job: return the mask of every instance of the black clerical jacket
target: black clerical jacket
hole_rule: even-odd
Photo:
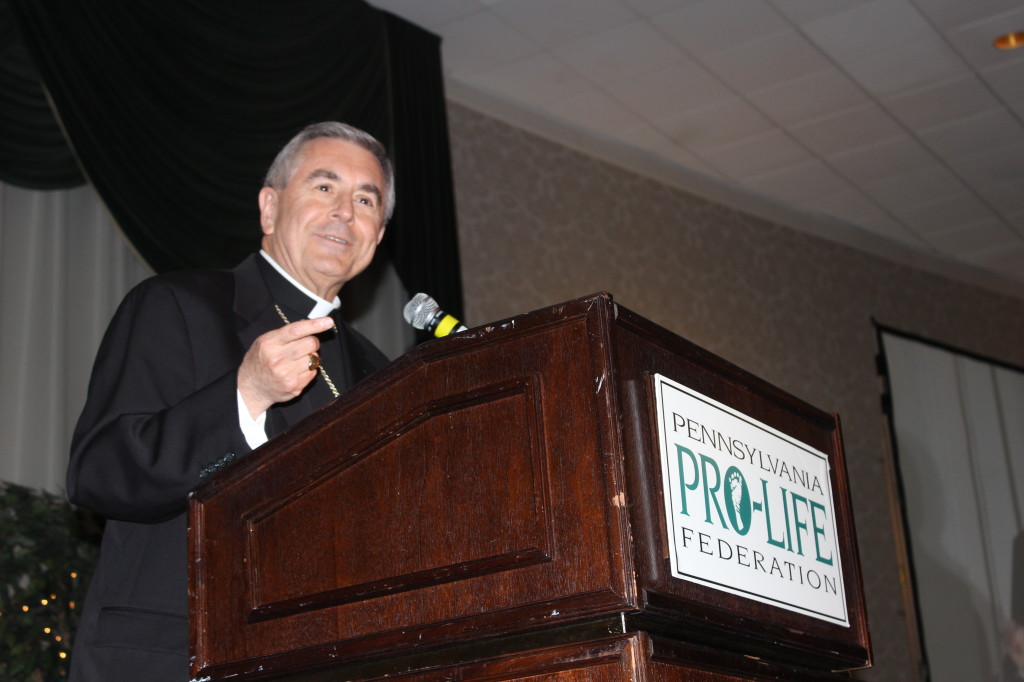
[[[171,273],[148,279],[128,294],[112,320],[98,352],[85,406],[74,434],[67,480],[69,500],[106,518],[100,563],[91,584],[72,655],[72,681],[145,681],[187,680],[187,579],[186,496],[206,476],[250,451],[238,425],[236,375],[244,353],[259,335],[281,325],[267,278],[280,277],[254,254],[233,270]],[[387,364],[387,358],[359,333],[340,323],[339,334],[346,371],[333,373],[355,382]],[[317,391],[308,390],[295,401],[269,409],[266,429],[271,436],[317,409]]]

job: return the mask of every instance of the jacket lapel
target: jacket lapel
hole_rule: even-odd
[[[274,303],[269,289],[260,270],[257,259],[263,257],[254,253],[233,270],[235,278],[235,293],[234,308],[236,315],[236,330],[243,348],[248,350],[257,337],[273,329],[281,327],[283,323],[274,308]],[[272,437],[312,413],[315,409],[310,391],[305,391],[295,399],[287,403],[275,405],[268,410],[266,425],[267,436]]]
[[[353,386],[380,368],[379,364],[370,360],[363,345],[352,332],[347,323],[341,323],[338,328],[342,339],[343,347],[347,352],[350,386]]]

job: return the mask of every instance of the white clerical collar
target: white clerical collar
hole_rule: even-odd
[[[329,302],[315,294],[302,285],[276,262],[266,251],[261,249],[260,253],[283,277],[300,291],[312,299],[316,303],[307,318],[311,319],[327,316],[333,311],[341,307],[341,303],[340,298],[336,295],[333,302]]]

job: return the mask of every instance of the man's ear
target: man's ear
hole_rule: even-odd
[[[376,243],[378,246],[382,240],[386,230],[387,225],[385,224],[380,227],[378,233]]]
[[[269,234],[273,233],[277,207],[277,191],[270,187],[263,187],[260,191],[258,197],[258,202],[260,210],[260,221],[263,234]]]

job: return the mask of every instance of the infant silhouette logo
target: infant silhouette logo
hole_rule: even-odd
[[[751,496],[744,476],[737,467],[730,467],[726,473],[726,482],[730,503],[727,508],[727,514],[734,530],[741,535],[746,535],[750,528],[752,517],[752,507]]]

